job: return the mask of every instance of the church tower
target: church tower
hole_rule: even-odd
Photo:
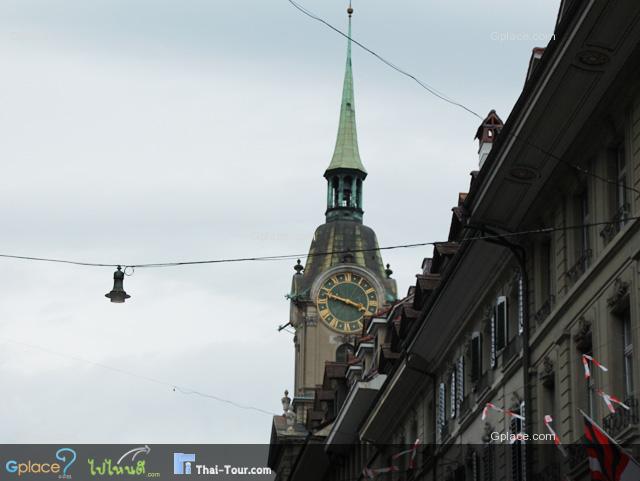
[[[384,267],[375,232],[363,224],[363,187],[367,174],[360,157],[356,127],[354,93],[351,53],[351,17],[354,10],[349,6],[349,36],[338,131],[334,152],[330,163],[324,174],[327,184],[326,222],[316,229],[305,265],[296,265],[290,295],[290,321],[295,330],[295,386],[293,404],[299,422],[304,422],[314,396],[314,390],[322,381],[326,362],[345,362],[353,347],[356,337],[361,335],[364,319],[373,315],[396,299],[396,286],[389,269]]]

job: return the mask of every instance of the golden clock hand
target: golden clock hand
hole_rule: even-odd
[[[334,299],[340,301],[344,303],[348,303],[349,301],[349,300],[336,295],[332,293],[328,293],[327,295],[330,299]]]
[[[330,294],[329,297],[336,300],[340,301],[348,305],[354,305],[356,304],[352,301],[346,298],[341,297],[334,294]]]
[[[328,293],[328,297],[342,302],[348,305],[355,307],[360,311],[364,312],[367,310],[366,309],[363,304],[359,303],[357,303],[349,299],[344,298],[331,293]]]

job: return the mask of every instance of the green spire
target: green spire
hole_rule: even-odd
[[[351,16],[353,9],[349,6],[348,44],[346,66],[343,88],[339,126],[334,153],[330,164],[325,174],[332,170],[339,169],[352,169],[357,170],[365,174],[367,173],[361,161],[358,147],[355,114],[354,93],[351,54]]]

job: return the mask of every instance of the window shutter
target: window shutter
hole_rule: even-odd
[[[478,381],[482,373],[482,353],[481,334],[477,332],[473,334],[471,344],[471,378],[473,382]]]
[[[450,376],[450,416],[452,419],[456,417],[457,400],[456,397],[457,392],[456,383],[456,369],[452,369]]]
[[[518,275],[518,334],[522,335],[524,328],[523,322],[524,318],[524,286],[522,274]]]
[[[511,456],[512,476],[514,481],[525,481],[525,462],[526,464],[524,440],[516,440],[512,442],[511,449]],[[524,433],[525,431],[523,421],[512,416],[510,423],[510,433],[515,434]],[[520,414],[524,416],[525,414],[524,407],[524,402],[520,402]]]
[[[471,460],[471,481],[479,481],[480,471],[479,473],[478,464],[478,455],[475,449],[472,453]]]
[[[439,386],[438,421],[439,430],[441,435],[446,422],[445,415],[446,390],[445,383],[441,382]]]
[[[456,375],[457,379],[456,383],[457,389],[457,408],[458,414],[461,409],[461,405],[464,398],[465,393],[464,378],[464,355],[461,355],[458,360],[457,364]]]
[[[485,444],[483,451],[483,457],[482,461],[483,471],[483,480],[494,480],[494,446],[491,444]]]
[[[496,309],[494,309],[490,321],[491,346],[490,355],[490,367],[495,369],[496,365],[497,350],[496,339],[496,315],[495,313]]]
[[[497,340],[496,347],[498,351],[502,349],[506,346],[508,333],[507,330],[508,319],[507,318],[507,301],[506,297],[502,296],[498,298],[496,307],[497,329]]]

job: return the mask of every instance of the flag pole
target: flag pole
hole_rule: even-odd
[[[601,427],[589,416],[581,409],[577,409],[583,416],[585,418],[601,432],[614,444],[625,454],[638,466],[640,467],[640,463],[636,460],[634,456],[630,453],[623,447]]]

